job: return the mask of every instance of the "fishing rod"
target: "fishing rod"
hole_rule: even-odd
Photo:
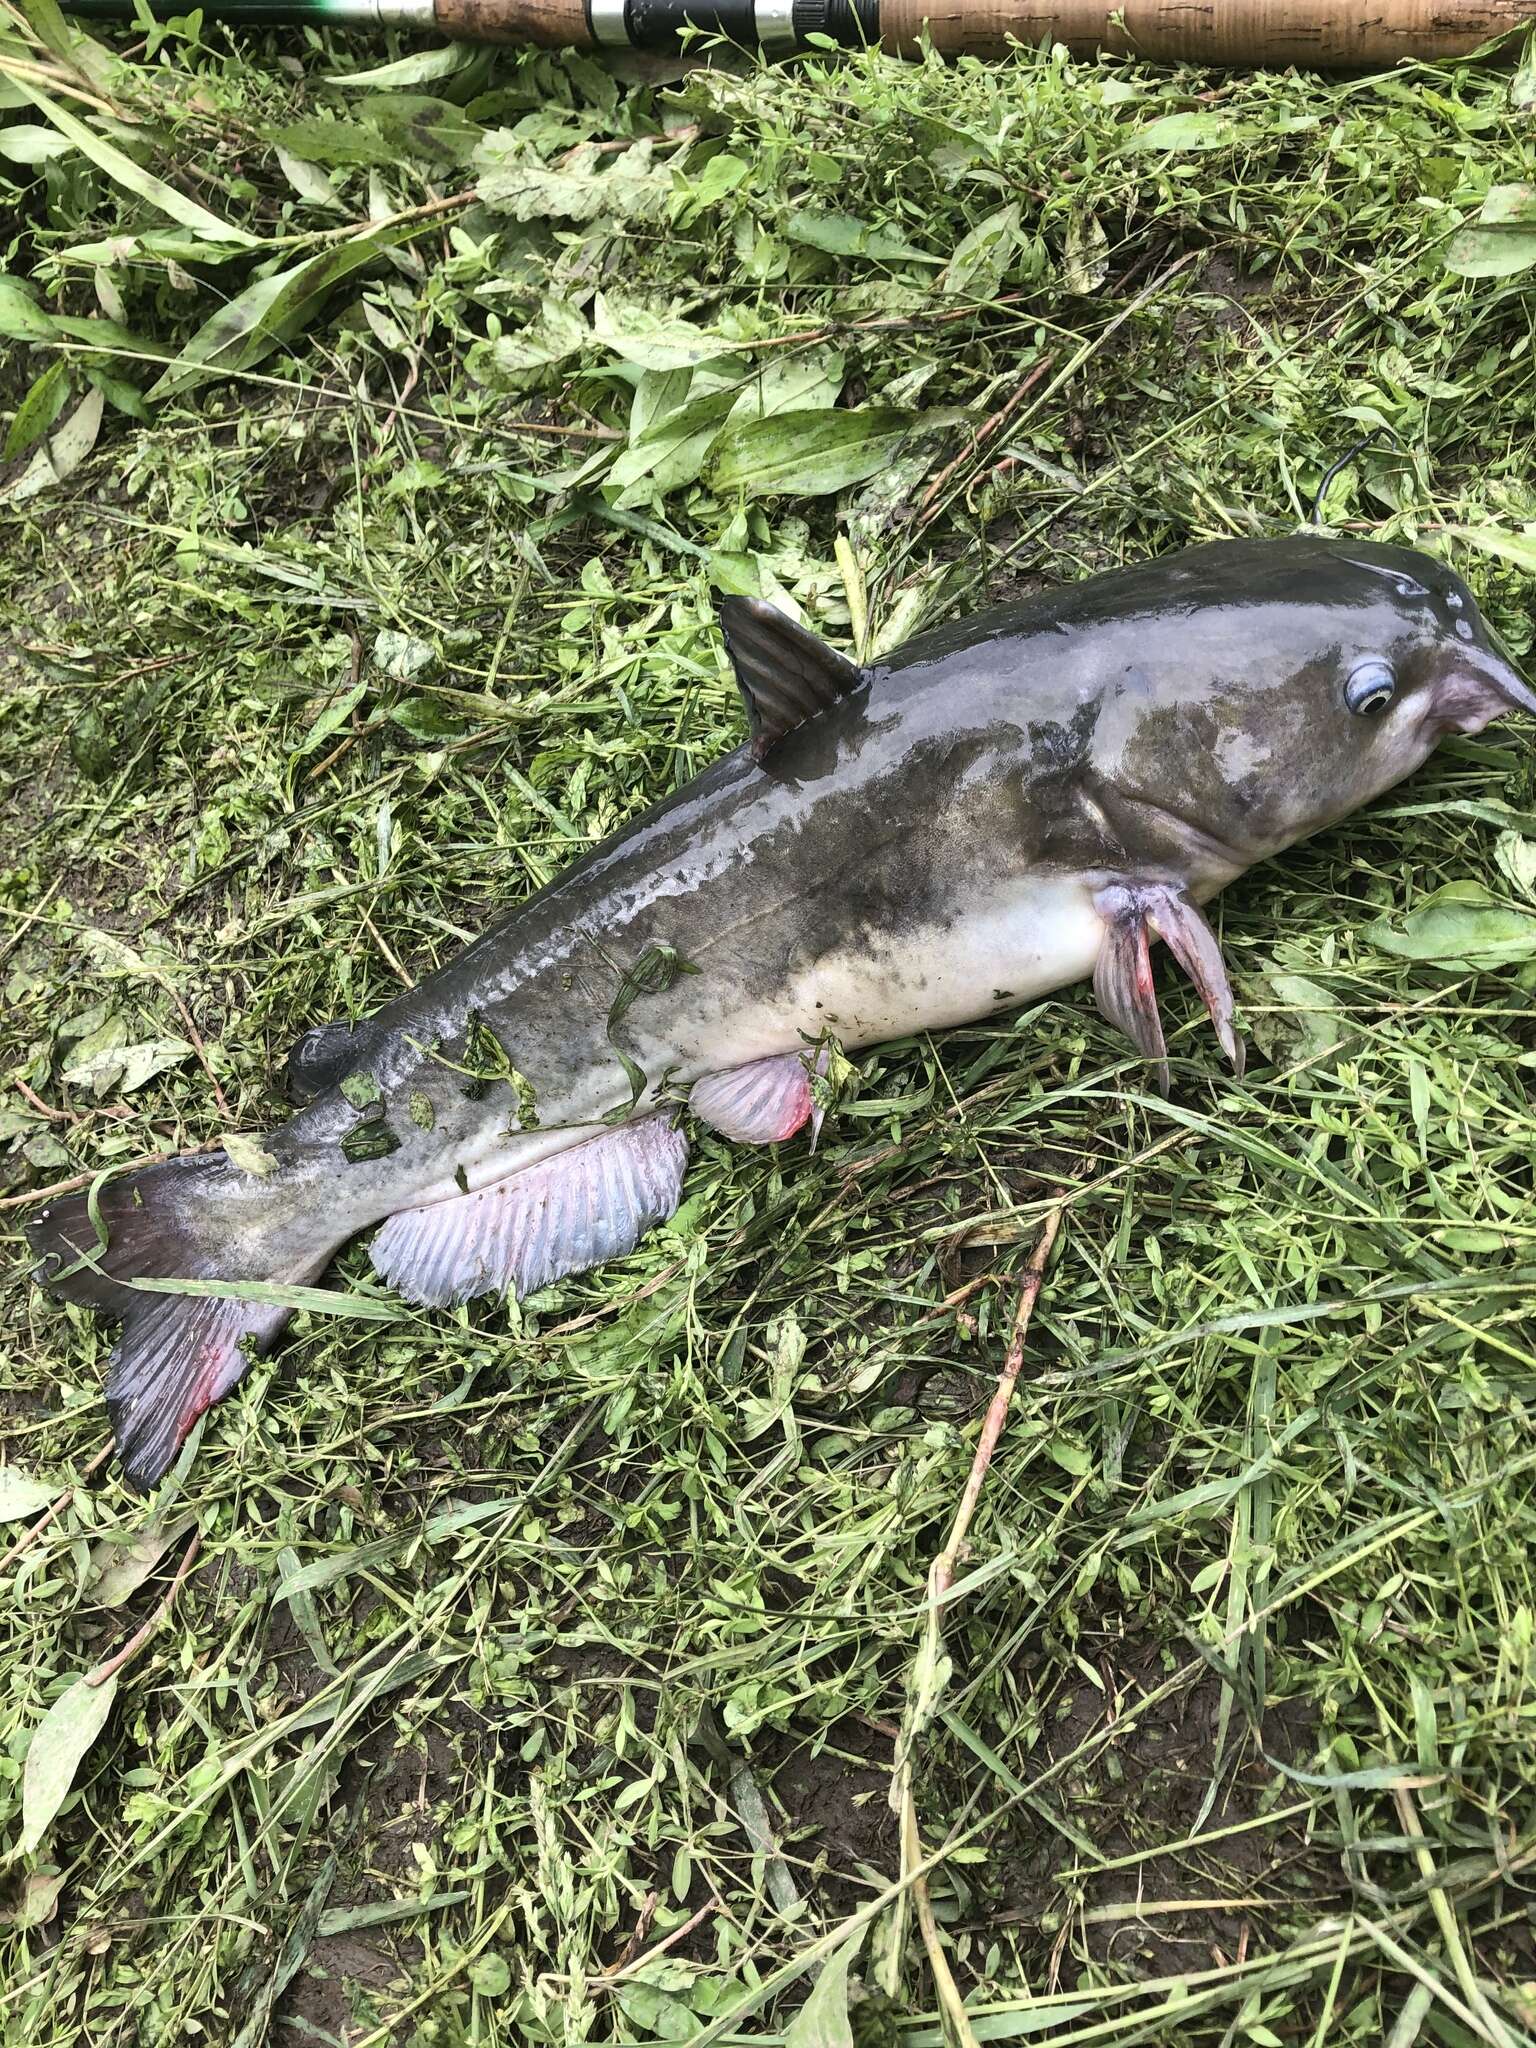
[[[1459,56],[1536,19],[1536,0],[1261,0],[1117,0],[820,0],[205,0],[204,18],[218,22],[431,30],[455,40],[579,49],[673,50],[688,26],[778,55],[806,46],[814,34],[846,46],[873,44],[907,55],[918,49],[924,33],[942,54],[1001,54],[1010,43],[1059,43],[1084,56],[1100,51],[1221,66],[1356,69]],[[135,0],[63,0],[65,11],[83,17],[127,21],[136,18]],[[184,12],[187,0],[149,0],[157,19]]]

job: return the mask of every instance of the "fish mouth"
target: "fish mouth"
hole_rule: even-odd
[[[1116,804],[1129,806],[1143,818],[1131,822],[1157,826],[1176,846],[1192,880],[1198,877],[1207,881],[1211,890],[1219,888],[1250,865],[1254,856],[1239,853],[1207,824],[1199,822],[1166,799],[1123,789],[1114,792]],[[1118,825],[1121,821],[1114,818],[1111,811],[1111,823]]]
[[[1437,688],[1434,697],[1434,714],[1442,729],[1468,734],[1478,733],[1495,720],[1515,710],[1536,713],[1536,694],[1501,651],[1490,648],[1460,650],[1456,666]]]

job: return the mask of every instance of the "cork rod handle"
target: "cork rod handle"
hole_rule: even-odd
[[[1408,58],[1437,58],[1461,54],[1536,17],[1531,0],[1120,0],[1118,5],[1101,0],[881,0],[880,40],[888,49],[911,50],[926,26],[935,48],[948,53],[998,51],[1010,38],[1027,43],[1060,42],[1082,55],[1100,49],[1160,60],[1181,59],[1216,65],[1296,65],[1323,69],[1377,66]]]

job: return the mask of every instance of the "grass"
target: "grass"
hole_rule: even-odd
[[[27,2044],[840,2041],[928,2048],[951,2030],[1063,2044],[1513,2043],[1536,2035],[1529,1878],[1536,1831],[1532,1206],[1536,802],[1529,729],[1452,743],[1407,790],[1230,889],[1220,919],[1254,1059],[1234,1082],[1184,993],[1168,990],[1176,1088],[1164,1105],[1078,988],[1018,1016],[878,1051],[814,1157],[699,1141],[684,1210],[630,1259],[533,1302],[372,1323],[310,1317],[222,1408],[152,1502],[101,1471],[103,1331],[28,1288],[21,1228],[44,1185],[274,1120],[274,1069],[303,1028],[370,1008],[742,733],[711,615],[715,590],[762,591],[865,651],[997,597],[1216,535],[1292,531],[1333,463],[1324,520],[1453,558],[1517,652],[1535,638],[1531,233],[1484,198],[1536,178],[1528,73],[1468,64],[1352,82],[1079,64],[1027,51],[996,65],[822,59],[638,79],[582,59],[228,35],[194,15],[107,54],[32,1],[0,40],[4,255],[0,779],[0,1193],[7,1282],[0,1380],[13,1541],[0,1608],[0,2035]],[[938,1641],[924,1589],[961,1497],[1032,1247],[1057,1206],[1061,1232]],[[24,1850],[23,1763],[48,1710],[128,1646],[93,1736],[74,1691],[57,1799]],[[946,2013],[917,1924],[915,1866],[968,2019]],[[905,1716],[916,1836],[906,1866],[889,1798]],[[1485,891],[1444,923],[1448,882]]]

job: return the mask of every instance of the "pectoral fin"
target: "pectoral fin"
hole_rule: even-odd
[[[1152,936],[1162,939],[1191,979],[1211,1018],[1223,1050],[1237,1075],[1244,1071],[1244,1047],[1235,1030],[1233,993],[1216,938],[1198,907],[1186,893],[1160,882],[1128,882],[1109,884],[1097,892],[1094,902],[1108,929],[1094,974],[1095,995],[1102,1014],[1126,1033],[1154,1065],[1160,1088],[1167,1093],[1170,1081],[1166,1045],[1157,1006],[1150,947]]]

